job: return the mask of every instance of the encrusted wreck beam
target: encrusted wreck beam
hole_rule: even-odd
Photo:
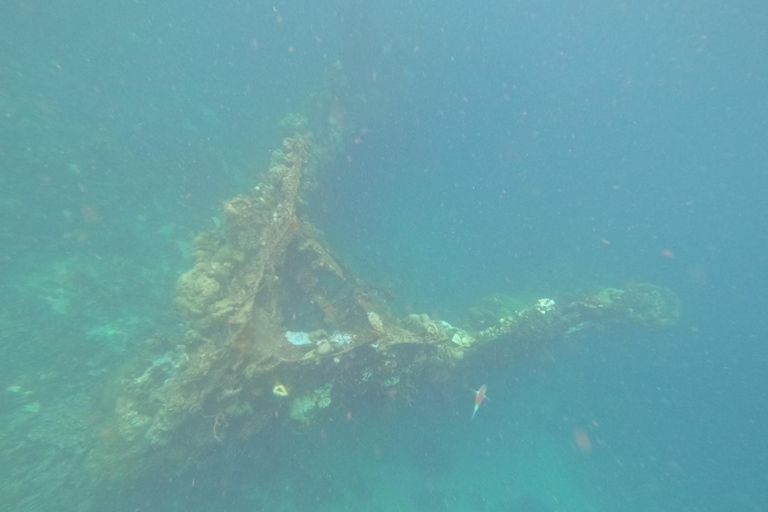
[[[668,289],[650,284],[638,283],[623,289],[603,288],[595,292],[582,295],[558,305],[549,299],[541,299],[534,305],[519,312],[515,315],[501,318],[498,324],[479,332],[476,357],[485,361],[492,361],[498,364],[506,364],[527,353],[538,344],[546,340],[570,335],[580,331],[604,331],[624,329],[665,329],[674,325],[678,320],[680,313],[680,303],[676,295]]]
[[[542,299],[512,315],[500,318],[497,324],[478,332],[432,319],[423,314],[400,319],[371,311],[367,313],[368,325],[356,330],[347,345],[333,340],[334,336],[319,339],[316,344],[304,357],[296,373],[282,372],[285,379],[295,378],[298,383],[305,375],[315,373],[311,365],[321,367],[326,382],[353,383],[354,393],[377,392],[386,387],[420,378],[447,379],[453,370],[476,364],[507,365],[533,351],[546,341],[564,337],[580,331],[605,331],[627,329],[666,329],[677,323],[681,306],[675,294],[665,288],[649,284],[636,284],[625,289],[603,288],[593,293],[585,294],[558,305],[549,299]]]

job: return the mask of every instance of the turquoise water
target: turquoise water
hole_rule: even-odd
[[[0,491],[0,510],[237,511],[758,511],[768,509],[765,475],[768,471],[765,290],[768,280],[765,194],[768,190],[767,7],[758,1],[684,4],[661,2],[320,2],[295,4],[82,1],[66,5],[10,0],[0,7]],[[226,442],[217,453],[179,463],[125,486],[106,485],[87,470],[85,460],[95,444],[111,435],[103,425],[115,407],[111,384],[154,333],[175,333],[184,323],[173,308],[174,283],[190,266],[194,235],[217,224],[221,202],[253,187],[282,139],[281,118],[314,109],[319,91],[331,91],[335,115],[350,128],[302,215],[323,229],[336,251],[357,274],[392,291],[396,313],[423,312],[458,323],[467,310],[498,291],[529,299],[560,296],[597,286],[650,282],[673,289],[684,303],[681,323],[669,331],[588,333],[557,342],[509,367],[467,369],[446,385],[416,385],[403,403],[362,396],[334,405],[311,425],[289,433],[270,426],[248,443]],[[491,398],[471,421],[473,390],[484,383]]]

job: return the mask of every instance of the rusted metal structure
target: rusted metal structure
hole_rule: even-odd
[[[395,390],[387,396],[407,397],[407,387],[420,379],[446,380],[463,366],[484,363],[507,364],[545,342],[580,330],[609,329],[625,326],[659,329],[674,325],[679,313],[678,299],[667,289],[642,283],[625,289],[604,288],[557,303],[544,298],[512,314],[492,319],[482,330],[452,325],[423,314],[397,318],[379,293],[343,265],[311,222],[296,215],[304,180],[317,171],[312,138],[300,133],[284,140],[262,182],[249,193],[224,202],[222,209],[224,224],[195,238],[195,265],[177,281],[175,304],[187,327],[177,336],[159,336],[149,341],[145,349],[120,376],[114,412],[97,447],[90,453],[89,464],[96,476],[128,480],[156,466],[201,455],[223,443],[254,442],[267,422],[284,421],[286,429],[303,428],[327,411],[332,402],[349,393],[381,396],[383,391]],[[298,333],[286,329],[287,315],[300,309],[314,327]]]

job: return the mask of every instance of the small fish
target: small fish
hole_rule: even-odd
[[[476,391],[475,400],[474,410],[472,416],[473,420],[480,406],[486,397],[487,385],[482,385],[479,390]]]

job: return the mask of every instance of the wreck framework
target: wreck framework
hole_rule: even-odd
[[[397,318],[379,292],[344,265],[309,219],[300,217],[299,206],[333,151],[330,140],[344,140],[337,135],[321,142],[307,134],[303,123],[296,123],[296,132],[282,142],[261,182],[251,192],[223,202],[223,226],[197,235],[194,244],[194,266],[177,280],[175,306],[184,320],[185,329],[176,336],[159,335],[152,339],[119,378],[115,407],[104,435],[87,459],[95,478],[132,479],[158,466],[201,456],[221,443],[249,443],[269,422],[284,422],[286,429],[302,429],[327,411],[332,402],[346,395],[386,395],[395,400],[406,400],[414,380],[448,381],[453,373],[477,364],[505,365],[533,351],[544,342],[579,331],[630,328],[664,329],[676,324],[680,303],[672,291],[650,284],[636,284],[624,289],[603,288],[555,303],[548,298],[491,321],[484,329],[452,325],[420,313]],[[300,334],[289,331],[295,311],[303,311],[311,328]]]

